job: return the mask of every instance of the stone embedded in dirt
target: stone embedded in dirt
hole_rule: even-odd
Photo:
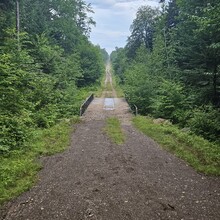
[[[157,118],[159,119],[155,119],[153,120],[154,124],[170,124],[172,123],[168,120],[161,118]]]
[[[184,132],[190,132],[191,131],[190,128],[186,127],[184,128],[182,128],[181,131]]]
[[[95,192],[99,192],[100,190],[96,188],[91,191]]]

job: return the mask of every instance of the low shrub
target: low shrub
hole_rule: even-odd
[[[48,105],[43,108],[42,108],[34,113],[33,118],[35,123],[37,127],[42,128],[48,128],[53,125],[55,124],[57,117],[57,109],[56,105]]]
[[[0,115],[0,153],[5,153],[11,150],[19,149],[20,148],[25,146],[25,143],[28,138],[29,134],[29,132],[28,128],[25,123],[25,119],[24,121],[23,118],[15,116],[12,116]]]
[[[188,125],[193,132],[204,137],[204,138],[208,139],[212,141],[216,141],[220,142],[220,111],[212,106],[211,105],[207,105],[200,108],[198,108],[192,111],[192,116],[188,121]]]

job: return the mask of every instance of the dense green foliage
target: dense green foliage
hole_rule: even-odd
[[[141,114],[150,114],[156,117],[160,117],[168,119],[182,127],[187,127],[192,131],[210,140],[220,142],[220,46],[220,29],[218,25],[220,20],[220,3],[216,0],[207,1],[191,0],[172,0],[163,5],[160,11],[144,6],[139,9],[131,27],[131,35],[128,39],[127,45],[123,48],[117,48],[112,52],[111,57],[115,74],[119,76],[125,92],[126,97],[132,106],[134,103],[138,108]]]
[[[99,47],[100,48],[103,59],[103,61],[107,64],[109,61],[109,55],[105,48],[103,49]]]
[[[87,14],[92,12],[91,7],[82,0],[67,1],[57,0],[47,0],[43,1],[35,0],[26,0],[14,1],[1,1],[0,6],[0,153],[6,153],[12,150],[24,148],[28,139],[30,139],[34,128],[47,128],[53,125],[61,118],[68,118],[78,114],[79,108],[84,97],[84,87],[98,85],[100,77],[104,71],[104,61],[108,55],[98,46],[94,46],[89,40],[89,34],[94,21]]]

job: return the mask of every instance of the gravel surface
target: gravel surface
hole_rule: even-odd
[[[152,140],[131,126],[129,108],[125,100],[115,98],[115,110],[106,112],[103,108],[104,98],[96,98],[89,107],[73,135],[71,147],[63,153],[44,158],[42,162],[44,167],[39,174],[39,181],[32,189],[6,205],[0,214],[0,219],[11,220],[52,220],[57,219],[62,220],[66,219],[75,220],[146,220],[171,219],[188,220],[192,219],[201,220],[220,220],[220,177],[208,177],[197,173],[183,161],[163,150]],[[113,144],[106,135],[104,131],[105,119],[111,116],[119,117],[126,136],[126,142],[122,145]]]

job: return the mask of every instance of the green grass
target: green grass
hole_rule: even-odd
[[[100,79],[100,86],[97,86],[97,87],[94,93],[96,97],[101,97],[103,92],[105,89],[105,74],[103,74]]]
[[[38,129],[33,132],[33,138],[30,140],[29,147],[23,150],[10,152],[8,155],[0,155],[0,204],[9,200],[17,196],[23,192],[27,190],[33,186],[37,179],[37,172],[41,169],[41,165],[37,162],[37,158],[41,155],[51,155],[56,153],[61,152],[67,148],[70,144],[70,133],[72,130],[72,125],[77,122],[78,122],[79,118],[75,118],[71,120],[64,120],[59,123],[51,128],[42,130]]]
[[[107,82],[106,88],[105,89],[106,91],[110,91],[110,93],[113,89],[113,88],[110,82]]]
[[[133,119],[134,125],[145,134],[146,134],[152,138],[157,142],[164,148],[173,153],[177,156],[185,161],[199,172],[212,175],[220,175],[220,146],[214,144],[204,139],[189,132],[182,131],[173,125],[162,125],[154,124],[152,119],[148,117],[138,116]]]
[[[120,123],[118,119],[114,117],[115,118],[108,118],[107,121],[105,130],[107,134],[111,139],[114,143],[119,144],[123,144],[125,141],[125,136],[121,128],[121,127]]]
[[[101,89],[100,90],[101,86],[98,84],[100,83],[96,83],[96,84],[92,86],[89,86],[82,88],[81,87],[78,91],[78,97],[77,97],[79,102],[81,102],[81,103],[92,94],[96,94],[95,95],[99,93]]]
[[[119,82],[119,78],[113,74],[112,75],[112,82],[113,86],[116,91],[117,95],[118,98],[122,98],[125,97],[124,94],[123,89],[120,87]]]

